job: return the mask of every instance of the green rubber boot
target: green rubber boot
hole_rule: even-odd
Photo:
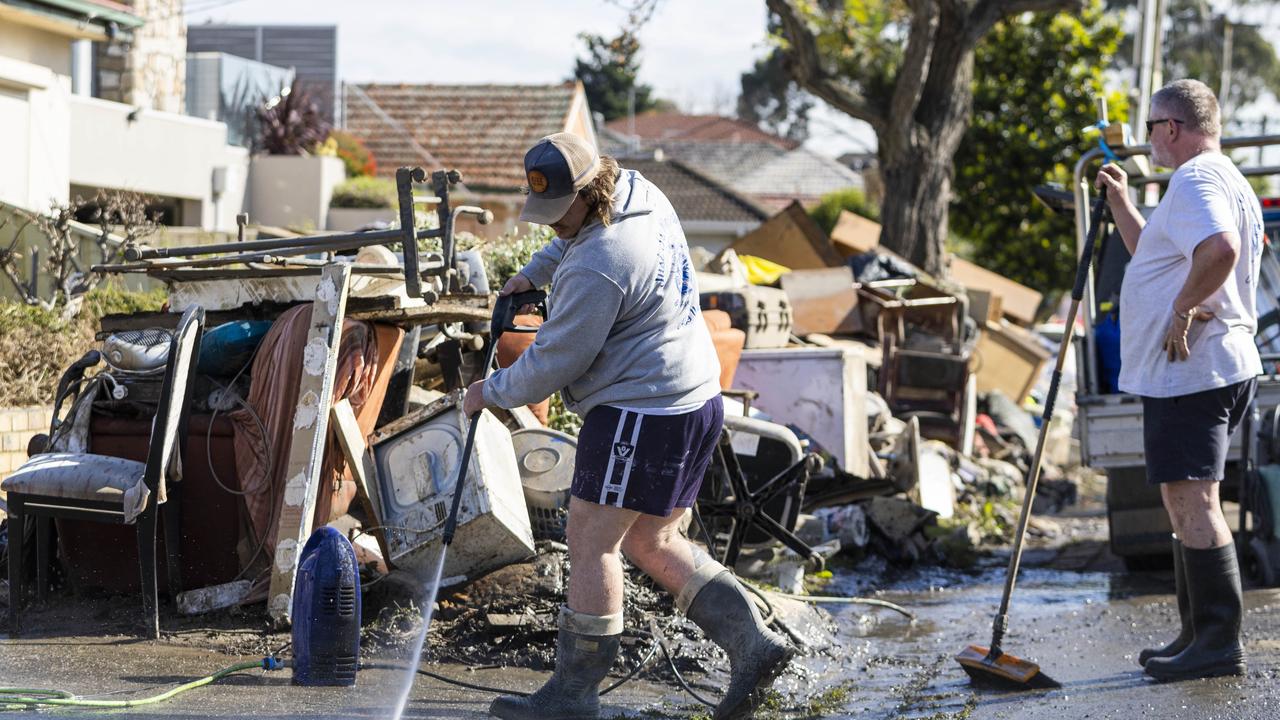
[[[1171,657],[1177,655],[1190,644],[1194,636],[1191,622],[1189,598],[1184,565],[1182,544],[1175,536],[1172,541],[1176,595],[1181,627],[1179,635],[1165,647],[1158,649],[1144,649],[1140,652],[1138,660],[1140,665],[1145,666],[1150,659],[1158,657]]]
[[[598,616],[576,613],[565,606],[561,611],[555,672],[543,687],[528,697],[500,696],[492,702],[489,711],[492,716],[506,720],[596,720],[599,716],[599,686],[607,675],[618,653],[622,628],[622,615]]]
[[[1241,638],[1241,623],[1243,612],[1243,599],[1239,569],[1234,544],[1230,543],[1218,548],[1204,549],[1182,548],[1190,605],[1190,613],[1194,636],[1190,644],[1175,656],[1166,658],[1151,658],[1144,667],[1145,672],[1158,680],[1169,681],[1243,674],[1247,668]]]

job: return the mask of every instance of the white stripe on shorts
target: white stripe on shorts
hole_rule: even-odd
[[[621,508],[623,503],[629,478],[637,451],[637,444],[642,422],[645,416],[637,413],[636,420],[631,438],[631,452],[624,464],[624,468],[621,482],[617,490],[618,496],[614,506]]]
[[[626,420],[628,411],[621,411],[612,444],[609,450],[609,458],[602,481],[601,491],[598,504],[603,505],[607,504],[607,496],[613,484],[612,479],[615,464],[616,454],[614,450],[620,441]]]

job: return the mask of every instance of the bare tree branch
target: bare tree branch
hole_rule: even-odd
[[[1025,12],[1057,12],[1061,11],[1080,12],[1084,7],[1084,0],[979,0],[974,8],[967,27],[966,40],[970,46],[975,46],[988,31],[1002,18]]]
[[[832,75],[822,64],[815,33],[796,6],[795,0],[767,0],[768,7],[779,16],[784,33],[790,44],[787,54],[793,75],[799,83],[814,95],[823,99],[837,109],[851,116],[868,122],[879,135],[887,126],[887,119],[873,108],[860,91]]]

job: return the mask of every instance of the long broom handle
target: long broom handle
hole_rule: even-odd
[[[1007,572],[1001,604],[993,625],[993,633],[989,656],[995,657],[1001,654],[1001,643],[1008,626],[1008,611],[1019,568],[1025,535],[1030,518],[1031,509],[1041,472],[1043,453],[1053,415],[1063,369],[1074,333],[1075,320],[1084,294],[1084,290],[1096,242],[1107,211],[1106,196],[1104,192],[1094,204],[1091,215],[1091,222],[1077,271],[1071,302],[1055,366],[1046,400],[1037,442],[1014,541],[1014,545]]]

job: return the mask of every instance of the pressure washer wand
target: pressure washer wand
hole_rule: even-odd
[[[491,370],[495,357],[499,339],[504,332],[536,333],[537,327],[522,327],[514,324],[516,312],[527,305],[532,305],[540,309],[545,318],[546,313],[545,302],[546,295],[544,291],[532,290],[498,297],[495,304],[491,320],[489,344],[484,358],[483,371],[486,377]],[[481,410],[468,417],[468,427],[457,475],[451,507],[442,535],[442,548],[447,548],[452,542],[455,535],[463,488],[472,453]]]

